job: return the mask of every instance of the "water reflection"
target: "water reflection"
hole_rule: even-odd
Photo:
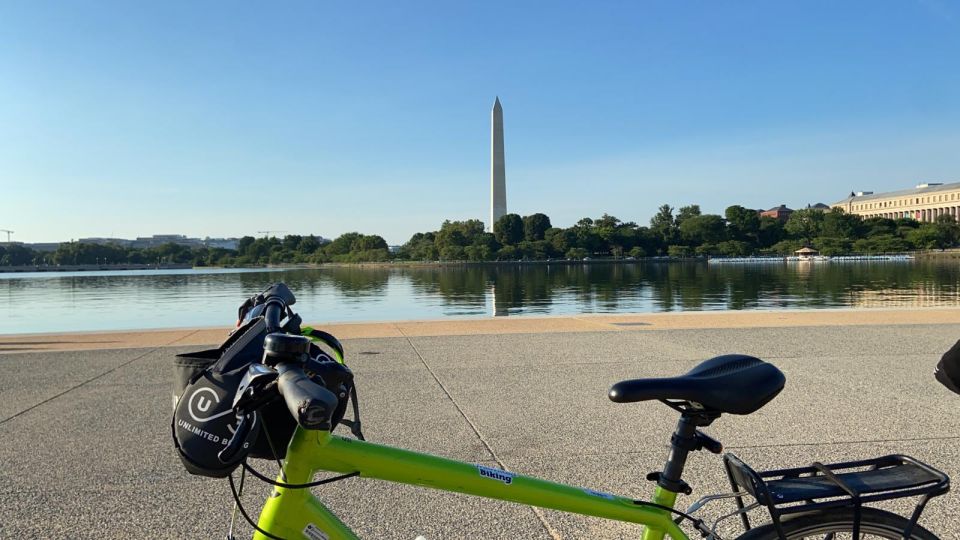
[[[691,263],[476,265],[461,267],[346,267],[277,271],[161,271],[54,274],[0,274],[0,333],[10,333],[230,325],[238,302],[276,279],[286,281],[298,296],[299,311],[314,322],[337,321],[423,319],[451,316],[496,316],[693,310],[916,306],[960,306],[960,265],[951,261],[892,262],[808,264],[718,265]]]

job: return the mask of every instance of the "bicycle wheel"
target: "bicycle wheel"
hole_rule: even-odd
[[[854,510],[848,507],[818,511],[787,517],[780,521],[786,537],[790,540],[810,539],[843,540],[852,539],[852,529],[854,518]],[[909,522],[906,518],[886,511],[864,507],[861,514],[860,539],[886,539],[897,540],[901,538]],[[779,538],[772,523],[751,530],[740,536],[737,540],[775,540]],[[937,536],[917,524],[911,534],[911,539],[920,540],[937,540]]]

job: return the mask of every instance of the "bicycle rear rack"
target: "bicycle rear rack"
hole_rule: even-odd
[[[825,465],[817,462],[805,467],[756,472],[733,454],[725,454],[724,463],[732,487],[735,492],[746,491],[756,499],[759,504],[767,508],[779,537],[786,539],[781,523],[782,516],[806,511],[848,506],[854,509],[853,537],[858,539],[861,509],[864,504],[900,498],[919,496],[919,501],[904,532],[904,538],[909,538],[928,501],[949,491],[949,478],[943,473],[913,458],[901,455],[891,455],[873,459]],[[742,522],[747,531],[751,528],[742,497],[735,497]]]

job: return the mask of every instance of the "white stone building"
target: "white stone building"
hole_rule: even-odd
[[[906,218],[912,218],[922,222],[934,222],[939,215],[950,215],[960,221],[960,182],[956,183],[920,183],[913,189],[883,193],[863,192],[853,193],[847,198],[832,204],[832,208],[840,208],[849,213],[865,217]]]

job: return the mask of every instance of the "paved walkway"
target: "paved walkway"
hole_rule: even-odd
[[[902,452],[930,461],[952,475],[960,474],[960,399],[936,384],[930,373],[940,355],[960,337],[960,317],[952,310],[925,310],[921,312],[839,312],[691,315],[558,318],[380,325],[358,338],[360,325],[335,328],[344,337],[350,365],[356,370],[367,436],[371,440],[536,475],[552,480],[645,498],[652,489],[644,474],[661,467],[676,414],[658,403],[612,404],[605,395],[610,384],[624,378],[679,374],[712,355],[735,352],[757,355],[778,365],[787,374],[787,389],[769,405],[749,417],[725,416],[707,429],[731,451],[761,468]],[[138,346],[134,339],[96,334],[3,338],[0,362],[0,538],[223,538],[231,510],[226,482],[190,477],[181,467],[169,440],[171,355],[215,340],[222,331],[152,333]],[[364,538],[638,538],[638,527],[358,478],[317,489],[318,494]],[[681,506],[704,494],[726,490],[719,456],[700,454],[691,457],[686,478],[695,488],[694,496],[681,498]],[[944,538],[958,538],[960,497],[952,493],[933,502],[922,522]],[[249,490],[249,507],[255,511],[268,490],[259,485]],[[116,347],[108,350],[49,351],[54,348]]]

